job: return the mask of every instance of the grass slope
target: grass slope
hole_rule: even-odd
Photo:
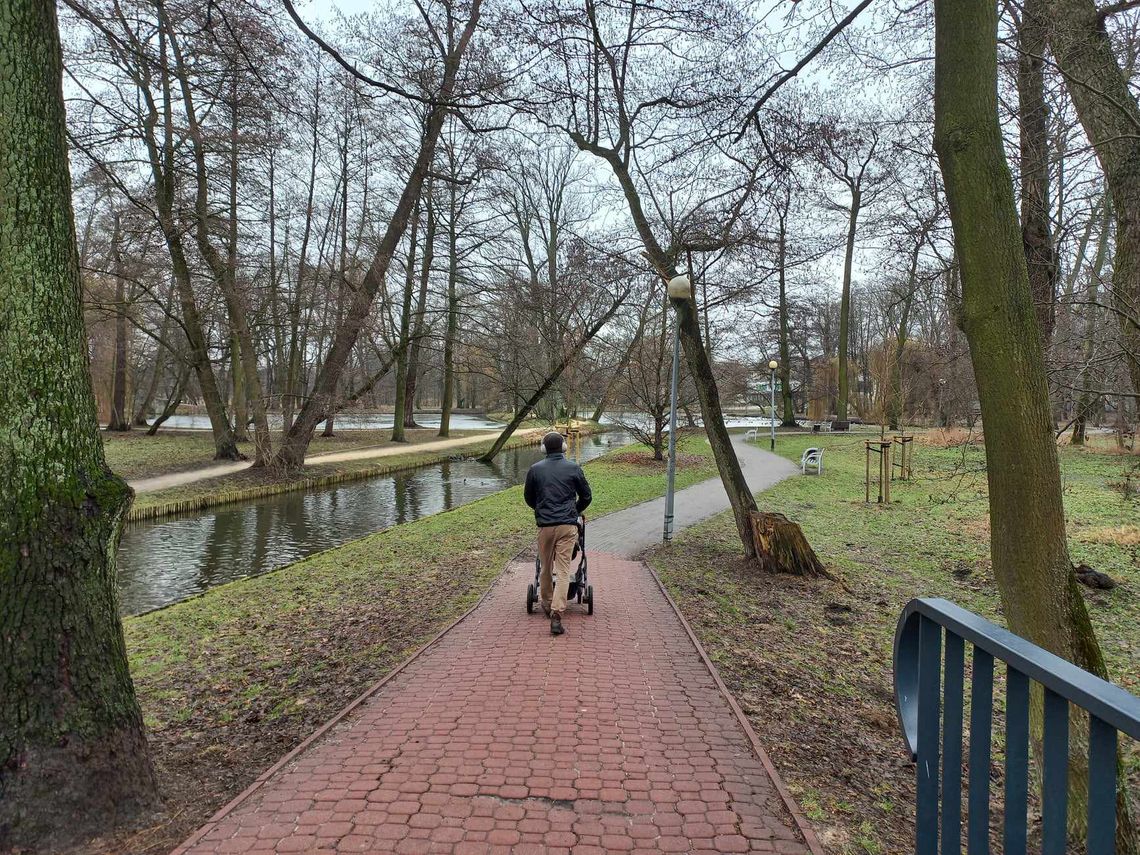
[[[152,827],[95,844],[83,851],[158,853],[168,850],[287,751],[472,604],[514,555],[534,539],[533,519],[516,487],[464,506],[358,540],[265,575],[215,588],[198,598],[124,622],[132,670],[166,800],[166,811]],[[629,448],[585,464],[595,497],[589,513],[595,516],[661,495],[664,491],[664,465],[631,459]],[[703,437],[686,439],[677,481],[678,489],[717,475]]]
[[[844,584],[759,575],[741,561],[732,516],[725,514],[681,534],[670,550],[657,550],[650,559],[698,633],[831,853],[898,853],[913,847],[913,769],[902,747],[893,705],[891,663],[894,626],[903,605],[914,596],[942,596],[1000,623],[1001,615],[989,560],[989,528],[983,449],[977,445],[941,449],[915,443],[915,482],[893,486],[891,506],[864,505],[863,436],[790,436],[779,439],[778,452],[797,462],[804,447],[824,446],[824,476],[792,478],[757,496],[760,507],[783,512],[800,523],[818,555]],[[1067,448],[1061,454],[1072,557],[1113,576],[1122,586],[1112,591],[1083,590],[1114,681],[1140,694],[1140,574],[1140,505],[1126,485],[1136,459]],[[1140,767],[1140,757],[1132,743],[1132,767]]]
[[[124,433],[101,432],[109,467],[123,478],[136,479],[192,470],[214,464],[214,444],[210,431],[164,431],[149,437],[141,429]],[[315,435],[309,449],[310,455],[392,445],[390,429],[346,430],[337,432],[334,437]],[[437,429],[408,430],[407,435],[412,444],[437,440]],[[484,431],[458,431],[452,430],[449,439],[486,433],[493,437],[495,433]],[[243,453],[252,456],[254,447],[250,441],[238,444]]]

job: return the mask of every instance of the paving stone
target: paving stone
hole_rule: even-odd
[[[509,567],[477,610],[313,745],[279,771],[179,855],[255,851],[446,853],[539,853],[751,851],[804,855],[808,853],[733,713],[648,570],[642,564],[591,550],[589,568],[597,603],[593,617],[574,604],[564,618],[567,634],[553,638],[543,617],[525,614],[524,597],[534,564],[520,563]]]

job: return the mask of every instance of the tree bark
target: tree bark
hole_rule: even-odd
[[[837,418],[832,428],[845,431],[849,426],[848,413],[849,384],[848,359],[851,306],[851,293],[853,258],[858,219],[861,203],[861,189],[856,185],[850,185],[851,196],[840,309],[838,345],[838,396],[836,406]]]
[[[173,294],[175,283],[172,276],[163,306],[163,318],[158,343],[156,347],[154,364],[146,392],[135,414],[133,422],[136,427],[147,427],[147,418],[153,405],[166,365],[167,347],[162,343],[168,341],[171,318]]]
[[[458,330],[458,214],[457,194],[455,182],[449,182],[450,202],[448,229],[448,278],[447,317],[443,359],[444,376],[441,395],[441,416],[438,436],[449,437],[450,421],[455,395],[455,347]]]
[[[1107,677],[1104,660],[1080,593],[1067,548],[1059,466],[1053,433],[1042,337],[1033,306],[1010,174],[1006,163],[998,120],[997,87],[997,6],[989,0],[935,0],[935,146],[942,169],[962,279],[962,326],[969,342],[985,433],[993,569],[1009,629],[1100,677]],[[1071,741],[1069,821],[1083,823],[1087,804],[1086,745],[1079,731]],[[1123,795],[1118,851],[1134,853],[1134,831]]]
[[[1057,63],[1066,81],[1068,91],[1087,137],[1091,140],[1110,192],[1116,224],[1115,236],[1116,246],[1113,268],[1113,301],[1119,321],[1128,368],[1134,391],[1140,393],[1140,168],[1140,107],[1129,86],[1129,79],[1116,58],[1094,0],[1044,0],[1048,21],[1049,40]]]
[[[122,250],[121,217],[118,211],[113,213],[112,260],[116,290],[115,339],[114,362],[110,415],[107,427],[108,431],[129,431],[131,426],[126,414],[128,343],[126,292],[126,284],[123,267]]]
[[[264,466],[270,459],[272,444],[258,368],[257,352],[253,344],[244,297],[238,290],[236,280],[237,207],[237,109],[235,84],[231,84],[230,186],[230,216],[227,259],[223,259],[209,237],[208,185],[205,153],[192,90],[180,45],[168,21],[163,0],[156,5],[160,18],[160,27],[165,28],[174,60],[175,75],[179,82],[195,169],[195,238],[199,250],[224,296],[232,331],[238,345],[234,361],[235,376],[241,375],[243,400],[252,413],[254,425],[255,466]]]
[[[782,514],[756,512],[750,517],[757,551],[757,561],[765,571],[799,576],[832,578],[816,555],[804,536],[800,527]]]
[[[756,557],[756,549],[750,516],[758,509],[744,477],[724,421],[718,390],[708,354],[701,340],[701,331],[694,300],[671,299],[679,327],[682,347],[698,394],[702,417],[722,482],[729,497],[745,557],[749,559]]]
[[[0,6],[0,188],[0,363],[6,368],[0,401],[0,591],[0,845],[48,850],[82,841],[156,804],[156,785],[148,754],[142,719],[131,682],[116,595],[116,547],[132,498],[131,489],[105,465],[88,364],[67,154],[60,43],[54,4],[48,0],[9,0]]]
[[[183,324],[189,347],[189,361],[194,370],[211,425],[215,448],[215,459],[236,460],[241,458],[210,357],[209,346],[194,292],[190,269],[182,239],[183,231],[175,216],[175,203],[178,193],[173,136],[174,131],[170,77],[167,71],[166,29],[161,26],[158,30],[159,55],[162,62],[160,72],[161,98],[161,114],[148,88],[149,80],[136,71],[136,83],[146,105],[147,114],[144,118],[144,140],[151,168],[159,223],[170,254],[172,271],[177,288]],[[156,139],[155,130],[161,121],[162,141]]]
[[[786,283],[786,224],[788,208],[786,204],[778,212],[778,264],[779,304],[778,308],[779,320],[779,360],[778,373],[781,385],[782,414],[782,427],[796,427],[794,400],[791,384],[790,317]]]
[[[234,414],[234,431],[235,439],[240,442],[247,442],[249,438],[248,428],[249,420],[249,409],[245,386],[240,343],[233,329],[230,329],[230,373],[232,410]]]
[[[1050,216],[1049,111],[1045,91],[1044,56],[1046,41],[1043,0],[1025,0],[1020,24],[1017,82],[1019,100],[1020,136],[1021,221],[1023,245],[1027,263],[1029,285],[1045,347],[1048,352],[1055,323],[1056,290],[1058,269]]]
[[[1085,326],[1082,344],[1082,370],[1080,376],[1081,391],[1076,410],[1071,441],[1073,445],[1083,446],[1086,438],[1086,426],[1089,415],[1100,399],[1089,391],[1093,385],[1093,361],[1096,350],[1096,331],[1098,320],[1098,301],[1100,278],[1105,260],[1112,217],[1111,206],[1106,198],[1096,253],[1089,274],[1089,281],[1086,289]]]
[[[288,359],[285,384],[285,394],[282,401],[283,417],[283,440],[279,459],[284,455],[294,423],[294,415],[301,396],[301,358],[300,329],[301,303],[307,254],[312,232],[313,207],[320,142],[320,102],[321,81],[318,66],[318,74],[314,85],[313,118],[311,129],[310,169],[307,187],[305,222],[297,265],[295,289],[289,304],[289,328]],[[296,465],[303,461],[304,449]]]
[[[415,317],[407,368],[405,399],[404,424],[405,428],[412,429],[420,427],[415,420],[416,394],[421,353],[426,330],[427,295],[431,269],[434,258],[434,246],[436,227],[436,218],[432,195],[432,180],[429,176],[424,194],[426,226]]]
[[[922,245],[921,237],[912,251],[908,272],[907,292],[903,300],[900,318],[895,337],[895,342],[890,369],[890,379],[888,417],[888,426],[890,430],[899,430],[904,415],[905,405],[902,373],[906,345],[909,335],[910,317],[917,286],[916,281],[919,257]]]
[[[407,255],[396,356],[395,398],[393,413],[393,430],[391,438],[392,442],[406,442],[405,419],[408,367],[409,343],[411,332],[411,315],[415,281],[415,271],[420,213],[420,204],[417,198],[410,221],[408,254]]]
[[[414,205],[433,162],[436,145],[446,117],[453,108],[451,102],[465,51],[478,25],[482,0],[473,0],[468,19],[460,36],[449,48],[439,92],[426,118],[420,148],[394,212],[361,286],[355,291],[343,325],[337,330],[332,346],[321,367],[312,392],[288,433],[277,456],[277,462],[287,467],[300,466],[315,428],[323,413],[334,407],[337,382],[350,353],[363,329],[376,294],[384,282],[393,255],[403,235]]]

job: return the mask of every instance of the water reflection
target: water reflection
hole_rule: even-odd
[[[402,473],[305,492],[296,492],[179,517],[130,524],[123,535],[119,555],[120,604],[124,614],[135,614],[174,602],[228,581],[273,569],[370,533],[459,506],[523,481],[527,468],[542,455],[537,447],[504,452],[491,465],[463,459]],[[585,438],[581,449],[583,462],[632,441],[628,434],[616,431]]]

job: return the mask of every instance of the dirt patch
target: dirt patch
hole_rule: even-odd
[[[915,434],[915,440],[918,444],[934,448],[947,448],[970,444],[980,446],[984,445],[984,436],[980,429],[976,430],[971,430],[963,428],[937,428]]]
[[[614,462],[621,465],[641,466],[643,467],[665,469],[667,464],[667,460],[656,460],[650,451],[635,451],[620,452],[609,458]],[[678,452],[676,456],[676,464],[678,468],[692,468],[704,465],[708,459],[695,454]]]
[[[1076,537],[1082,542],[1091,543],[1110,544],[1129,547],[1140,545],[1140,526],[1127,525],[1116,527],[1103,527],[1080,532]]]
[[[667,568],[655,561],[674,597],[702,640],[829,855],[857,855],[907,852],[913,849],[914,766],[900,736],[894,704],[889,631],[866,635],[865,627],[890,627],[897,612],[888,590],[861,583],[841,585],[829,581],[762,575],[754,566],[710,546],[684,542],[673,545]],[[991,793],[993,835],[997,833],[1003,812],[999,785]],[[999,781],[1003,770],[997,750],[990,774]],[[995,713],[997,733],[1003,732],[1004,722],[1000,710]],[[1031,799],[1031,814],[1039,808],[1035,799]]]

